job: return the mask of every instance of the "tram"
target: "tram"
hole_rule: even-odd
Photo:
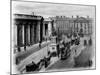
[[[70,47],[70,42],[66,42],[68,43],[62,43],[64,44],[60,45],[60,59],[63,60],[67,59],[70,55],[70,50],[71,52]]]
[[[75,46],[79,45],[80,43],[80,38],[77,34],[76,36],[70,39],[68,38],[62,42],[61,43],[60,47],[59,45],[60,49],[60,59],[63,60],[68,59],[66,58],[70,57],[71,53],[71,49]]]

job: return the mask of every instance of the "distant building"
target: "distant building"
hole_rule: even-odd
[[[57,17],[51,17],[53,21],[54,20],[55,31],[56,29],[57,33],[59,30],[59,33],[67,34],[68,33],[79,33],[80,31],[84,34],[91,34],[92,32],[92,19],[88,17],[90,16],[87,16],[87,18],[83,17],[76,16],[78,17],[74,18],[73,15],[70,19],[70,17],[60,16],[55,16]]]
[[[90,17],[88,15],[85,19],[85,17],[81,17],[77,16],[76,18],[70,18],[70,28],[72,32],[79,33],[81,32],[86,35],[91,34],[92,34],[92,18],[88,18]]]

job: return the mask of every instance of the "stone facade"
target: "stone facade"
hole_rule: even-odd
[[[54,20],[55,31],[56,29],[57,33],[59,29],[59,33],[64,33],[62,34],[66,33],[64,34],[71,33],[79,33],[80,31],[81,30],[83,34],[88,35],[88,34],[92,34],[92,18],[87,17],[89,16],[85,17],[81,17],[77,16],[76,18],[73,18],[73,15],[70,19],[70,17],[61,16],[57,16],[55,17],[51,17],[52,20]]]
[[[26,50],[26,46],[29,46],[39,42],[40,41],[42,41],[43,37],[42,33],[40,32],[44,30],[42,29],[43,23],[43,17],[34,15],[19,14],[14,14],[14,44],[18,49],[18,51],[20,51],[20,47],[24,47],[24,50]]]

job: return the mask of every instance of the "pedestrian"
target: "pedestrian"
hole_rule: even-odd
[[[57,46],[57,52],[59,58],[59,52],[60,54],[59,49],[59,43]]]
[[[47,37],[46,40],[47,42]]]
[[[92,40],[90,36],[89,43],[90,47],[92,44]]]
[[[39,41],[39,48],[41,48],[41,41]]]
[[[75,48],[75,56],[77,52],[77,51]]]

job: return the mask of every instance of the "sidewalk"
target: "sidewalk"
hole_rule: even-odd
[[[17,65],[18,72],[19,71],[23,71],[24,70],[26,65],[32,62],[32,61],[36,63],[40,61],[40,59],[45,58],[43,57],[47,56],[48,48],[47,50],[48,47],[47,46],[43,48],[38,51],[37,51],[33,53],[22,61],[21,61],[19,65]]]
[[[15,54],[16,58],[17,59],[21,60],[21,61],[33,53],[43,48],[50,43],[50,41],[46,41],[48,42],[44,41],[41,46],[41,48],[39,48],[39,43],[36,44],[26,48],[26,51],[23,51]]]

